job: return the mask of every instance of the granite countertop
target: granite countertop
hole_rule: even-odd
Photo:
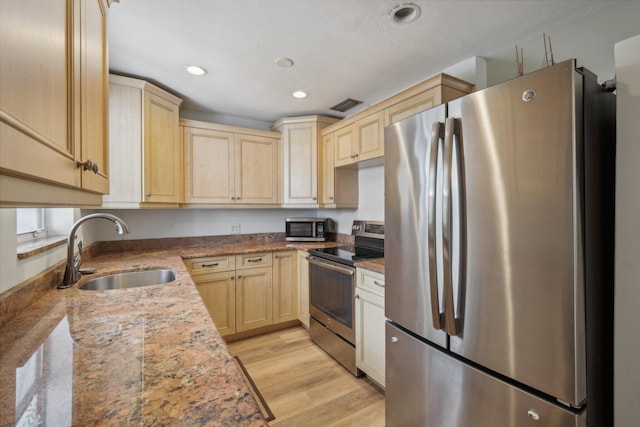
[[[378,258],[374,259],[371,259],[363,261],[357,261],[355,264],[357,268],[361,268],[373,271],[380,274],[385,274],[385,267],[384,258]]]
[[[65,290],[52,289],[0,329],[0,380],[2,391],[0,398],[0,425],[15,425],[20,419],[52,425],[170,425],[259,426],[267,425],[206,309],[183,261],[187,258],[330,246],[338,246],[335,242],[308,244],[279,241],[239,243],[160,250],[136,250],[99,254],[86,263],[97,268],[96,275],[83,277],[75,286]],[[123,271],[148,269],[155,267],[170,267],[176,270],[176,280],[167,284],[107,291],[85,291],[77,287],[91,278]]]

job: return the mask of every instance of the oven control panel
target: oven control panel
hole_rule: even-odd
[[[381,239],[384,239],[384,222],[380,221],[372,221],[354,220],[352,227],[352,235],[357,236],[363,236]]]

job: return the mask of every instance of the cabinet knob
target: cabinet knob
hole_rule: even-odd
[[[392,343],[397,343],[399,341],[398,337],[394,336],[392,336],[390,340],[391,340]]]
[[[240,275],[238,275],[237,278],[240,279],[243,277]]]
[[[235,279],[235,276],[231,276],[230,278],[231,280]]]
[[[90,159],[86,160],[88,161],[83,162],[77,161],[76,164],[78,168],[82,167],[84,171],[92,171],[94,174],[98,174],[99,171],[99,167],[97,163],[95,163]]]
[[[317,197],[316,197],[311,198],[315,201],[316,199],[317,201]]]
[[[332,196],[328,198],[331,200],[334,200],[334,197]]]
[[[153,195],[151,193],[147,193],[145,196],[148,198],[149,198]]]

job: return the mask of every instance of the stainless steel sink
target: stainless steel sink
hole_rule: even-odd
[[[121,289],[161,284],[167,283],[176,280],[175,270],[163,268],[119,273],[92,279],[81,285],[79,288],[85,290],[102,290]]]

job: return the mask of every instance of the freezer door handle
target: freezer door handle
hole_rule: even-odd
[[[457,335],[453,289],[452,229],[453,215],[453,204],[452,185],[454,136],[456,124],[455,118],[449,117],[445,122],[444,154],[443,165],[443,178],[442,205],[442,235],[443,267],[443,278],[445,309],[445,330],[449,335],[453,336]]]
[[[440,303],[438,291],[437,272],[436,218],[437,198],[437,189],[436,185],[437,175],[437,167],[438,151],[443,139],[444,129],[444,124],[440,122],[434,122],[432,128],[429,157],[428,196],[428,241],[429,275],[430,296],[433,327],[439,330],[443,330],[444,314],[440,310]]]

